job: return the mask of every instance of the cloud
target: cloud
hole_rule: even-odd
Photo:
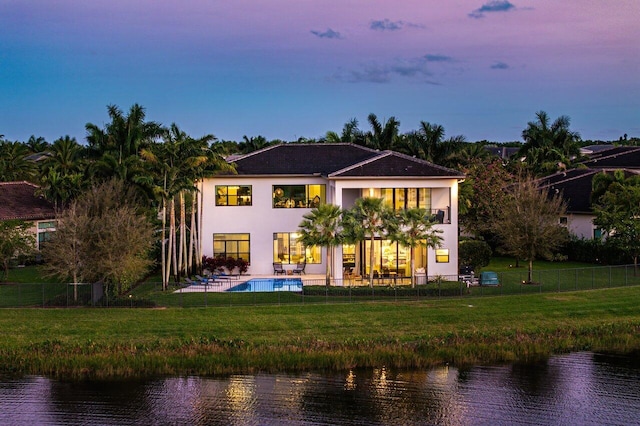
[[[511,11],[516,9],[515,5],[514,5],[507,0],[491,0],[483,5],[479,8],[471,12],[468,16],[477,19],[485,17],[485,13],[502,12],[506,12]]]
[[[451,62],[455,61],[451,57],[443,55],[432,54],[428,54],[423,57],[425,58],[427,62]]]
[[[415,28],[424,28],[424,25],[401,21],[392,21],[386,18],[383,20],[377,20],[371,21],[370,25],[370,29],[376,31],[397,31],[402,29],[406,27]]]
[[[456,61],[452,58],[445,55],[438,55],[428,54],[420,57],[408,58],[398,58],[386,63],[382,63],[374,62],[363,65],[360,69],[347,71],[343,71],[333,76],[334,80],[346,81],[352,83],[359,83],[363,82],[374,83],[389,83],[394,77],[410,79],[429,84],[440,84],[431,80],[433,73],[430,68],[430,64],[435,63],[452,63]]]
[[[341,39],[343,38],[341,34],[339,32],[335,31],[330,28],[328,28],[325,32],[313,30],[309,32],[320,38],[337,39]]]
[[[509,65],[503,62],[497,62],[490,66],[491,70],[492,69],[504,70],[509,68]]]

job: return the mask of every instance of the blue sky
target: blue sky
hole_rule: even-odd
[[[567,114],[583,139],[616,139],[622,135],[640,136],[640,6],[639,0],[493,0],[489,1],[375,0],[186,0],[182,2],[163,0],[0,0],[0,133],[10,140],[26,140],[32,134],[51,141],[68,133],[83,142],[87,121],[100,125],[108,121],[106,106],[113,103],[126,111],[134,102],[145,106],[148,119],[167,124],[174,122],[194,137],[212,133],[220,139],[241,140],[243,135],[289,140],[320,137],[330,130],[339,132],[346,121],[357,117],[361,128],[369,128],[365,118],[372,112],[383,120],[395,115],[403,132],[417,129],[421,120],[444,125],[447,136],[464,135],[468,140],[521,141],[521,132],[540,109],[555,117]]]

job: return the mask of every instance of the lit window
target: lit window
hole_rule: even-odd
[[[568,221],[568,218],[566,217],[560,217],[559,220],[560,225],[567,225]]]
[[[216,185],[216,206],[252,206],[252,186],[248,185]]]
[[[273,208],[314,208],[326,202],[326,185],[317,184],[315,185],[274,185],[272,189],[273,193]]]
[[[436,258],[436,262],[439,263],[449,263],[449,249],[437,249],[435,250]]]
[[[317,264],[321,263],[321,247],[305,247],[299,240],[299,233],[273,233],[273,258],[274,262],[281,262],[285,264],[293,264],[305,262],[312,264]]]
[[[213,234],[213,245],[214,257],[220,256],[225,258],[232,257],[236,259],[240,258],[250,263],[250,234],[233,233],[235,234]]]

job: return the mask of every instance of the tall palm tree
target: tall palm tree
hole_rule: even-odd
[[[341,231],[341,222],[342,212],[339,207],[331,204],[321,204],[303,216],[304,220],[299,225],[299,240],[307,247],[315,246],[322,247],[326,247],[327,251],[326,266],[326,286],[330,285],[331,276],[332,252],[333,248],[342,243],[343,239],[343,235]]]
[[[522,133],[524,143],[518,153],[519,157],[525,158],[524,163],[535,173],[540,174],[549,173],[549,164],[554,164],[555,171],[566,166],[580,156],[579,145],[580,137],[579,133],[570,130],[570,120],[568,116],[560,116],[552,123],[547,113],[539,110],[536,114],[537,120],[529,122],[526,129]]]
[[[331,143],[357,143],[359,139],[362,139],[362,131],[358,127],[358,120],[354,118],[344,124],[342,132],[340,135],[332,131],[328,131],[325,136],[325,141]]]
[[[133,184],[149,196],[150,188],[144,185],[149,183],[140,156],[140,151],[162,135],[163,130],[159,123],[151,121],[145,121],[146,117],[145,108],[135,103],[125,115],[116,105],[108,105],[107,110],[111,121],[105,125],[103,129],[96,125],[91,123],[85,125],[87,133],[86,139],[89,144],[89,151],[96,160],[92,165],[91,169],[94,176],[101,179],[108,179],[115,176],[128,183]]]
[[[379,198],[365,197],[356,200],[353,207],[345,212],[343,220],[343,226],[345,234],[345,239],[350,242],[357,242],[369,240],[371,244],[369,263],[370,266],[369,277],[370,286],[373,287],[374,269],[374,252],[373,248],[376,237],[383,238],[396,232],[397,223],[390,207],[385,204],[383,199]]]
[[[398,227],[395,233],[391,234],[391,239],[410,249],[411,286],[415,288],[415,278],[414,274],[415,268],[415,260],[414,249],[417,247],[424,247],[435,248],[440,247],[443,239],[439,234],[443,231],[432,227],[434,223],[429,217],[430,216],[425,209],[415,208],[400,211],[398,215]]]
[[[397,142],[399,131],[400,122],[395,119],[395,117],[390,117],[386,122],[381,123],[375,114],[371,113],[368,117],[368,121],[371,126],[372,130],[368,132],[365,137],[367,146],[375,149],[386,150],[392,149]]]
[[[33,181],[36,176],[36,165],[26,158],[30,154],[27,146],[19,142],[14,142],[2,141],[0,144],[0,181],[17,181],[22,180]]]

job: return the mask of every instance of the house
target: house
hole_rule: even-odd
[[[274,262],[282,262],[285,268],[291,268],[299,262],[306,262],[306,273],[324,274],[327,260],[326,248],[304,247],[298,240],[298,228],[304,214],[320,203],[330,203],[348,210],[359,197],[380,197],[396,209],[419,207],[430,211],[441,222],[434,226],[442,230],[443,243],[440,249],[417,249],[416,268],[425,269],[429,276],[458,274],[458,183],[464,176],[459,172],[392,151],[379,151],[352,144],[340,143],[320,144],[284,144],[272,146],[235,158],[237,174],[219,175],[205,179],[201,188],[203,200],[202,225],[202,250],[204,255],[215,256],[240,257],[250,262],[249,272],[253,274],[272,274]],[[344,271],[366,275],[371,267],[380,274],[384,271],[401,276],[411,276],[409,250],[390,241],[376,239],[373,249],[369,242],[337,247],[332,257],[334,278],[341,279]],[[369,265],[369,252],[372,248],[374,253],[374,265]]]
[[[592,223],[595,218],[591,203],[592,181],[594,176],[599,173],[611,173],[621,169],[627,177],[640,174],[640,147],[626,147],[610,147],[600,150],[594,150],[587,160],[581,163],[580,168],[559,172],[539,180],[539,187],[548,190],[550,194],[561,193],[567,204],[567,215],[560,218],[560,223],[568,228],[569,232],[577,237],[586,239],[601,238],[603,232]]]
[[[21,220],[32,223],[32,231],[36,239],[38,249],[41,243],[48,240],[55,229],[55,210],[52,204],[43,198],[37,195],[38,186],[25,181],[19,182],[0,182],[0,221],[15,220]]]

